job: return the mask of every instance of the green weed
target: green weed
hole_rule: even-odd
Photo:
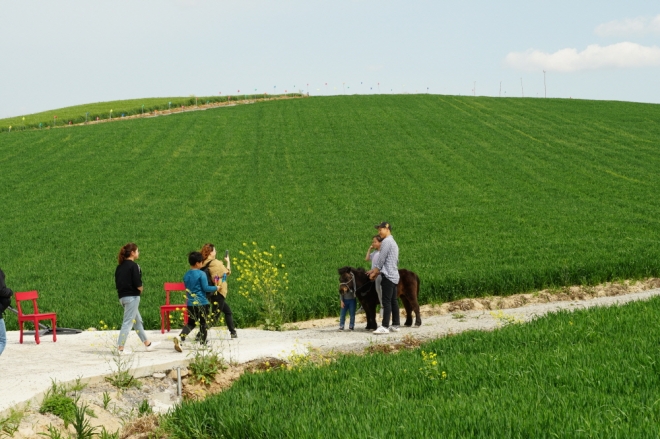
[[[113,433],[108,432],[104,426],[103,427],[102,425],[101,430],[99,434],[98,433],[99,439],[119,439],[119,430],[118,430]]]
[[[154,413],[153,412],[153,410],[150,405],[148,400],[144,399],[140,404],[138,407],[138,417],[140,417]]]
[[[113,369],[113,373],[105,378],[105,381],[120,389],[126,389],[131,387],[140,388],[141,386],[141,382],[133,376],[131,370],[134,358],[130,355],[125,356],[120,354],[118,350],[114,347],[110,347],[110,351],[111,353],[110,362]],[[104,396],[104,404],[105,402],[105,394]]]
[[[45,394],[39,409],[40,414],[51,413],[57,416],[63,420],[66,426],[72,422],[75,418],[76,406],[74,399],[67,395],[68,390],[65,386],[52,381],[50,389]]]
[[[193,347],[193,356],[188,366],[188,369],[192,378],[196,381],[203,384],[210,384],[218,373],[219,372],[227,367],[223,359],[215,349],[210,344],[195,344]]]
[[[75,404],[75,410],[73,419],[71,423],[74,428],[76,439],[93,439],[98,428],[91,426],[88,416],[93,414],[86,404]]]
[[[9,437],[13,437],[14,433],[18,430],[20,423],[25,415],[25,410],[11,408],[9,414],[4,418],[0,418],[0,437],[5,436]]]
[[[50,439],[67,439],[59,428],[56,427],[51,424],[50,423],[47,427],[47,433],[38,433],[41,435]]]

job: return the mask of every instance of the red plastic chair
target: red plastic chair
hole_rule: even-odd
[[[23,322],[29,322],[33,323],[35,330],[35,339],[37,344],[40,344],[39,327],[39,320],[50,320],[52,324],[53,340],[55,342],[57,341],[56,334],[56,313],[39,313],[37,304],[38,294],[37,290],[15,293],[15,298],[18,310],[18,321],[20,333],[19,343],[23,343]],[[27,301],[32,300],[34,314],[24,314],[21,305],[21,301]]]
[[[171,312],[182,312],[184,324],[187,324],[188,320],[188,314],[186,304],[170,304],[170,292],[175,291],[185,291],[186,289],[184,283],[164,283],[164,287],[166,295],[166,304],[160,307],[161,321],[161,333],[164,333],[166,327],[168,332],[170,331],[170,321],[169,317]]]

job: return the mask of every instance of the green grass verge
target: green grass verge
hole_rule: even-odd
[[[389,220],[400,249],[400,266],[419,273],[423,304],[491,294],[507,294],[548,287],[660,275],[660,179],[657,140],[660,136],[660,105],[568,100],[508,99],[410,95],[404,96],[354,96],[280,100],[114,123],[0,134],[0,203],[2,207],[0,261],[10,287],[17,291],[40,289],[42,310],[58,312],[58,324],[67,327],[98,326],[100,320],[119,327],[121,318],[113,277],[118,249],[129,240],[139,244],[145,285],[140,311],[148,328],[160,327],[158,306],[164,302],[163,282],[180,280],[187,269],[186,253],[209,241],[237,256],[243,242],[257,241],[261,246],[275,245],[289,271],[289,290],[285,296],[287,320],[299,320],[338,314],[336,268],[346,265],[365,265],[363,258],[377,221]],[[229,300],[239,327],[257,322],[257,305],[236,294],[236,272],[229,280]],[[9,314],[7,324],[15,329],[15,319]]]
[[[515,438],[656,437],[660,420],[660,368],[657,357],[660,327],[648,324],[660,313],[660,298],[623,306],[552,314],[523,325],[513,325],[491,332],[470,332],[430,342],[417,350],[388,355],[345,356],[329,366],[244,375],[231,388],[200,402],[185,402],[163,420],[164,427],[173,439],[193,437],[220,438],[320,438],[324,437]],[[421,351],[437,354],[437,370],[446,372],[448,378],[431,380],[419,369],[427,367]]]
[[[9,132],[9,127],[13,132],[26,130],[51,128],[55,126],[64,126],[70,123],[77,124],[88,121],[103,120],[150,113],[156,110],[176,109],[182,106],[188,107],[198,105],[236,101],[247,99],[261,99],[278,97],[282,95],[268,95],[262,94],[256,95],[241,94],[233,96],[169,97],[123,100],[86,104],[15,117],[0,119],[0,132]],[[287,96],[301,96],[292,93]]]

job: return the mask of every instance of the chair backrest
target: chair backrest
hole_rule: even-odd
[[[182,282],[174,283],[170,282],[166,282],[165,284],[164,282],[164,287],[166,294],[166,305],[170,305],[170,292],[173,291],[185,291],[186,289],[185,284]]]
[[[21,301],[31,300],[33,305],[33,314],[38,314],[39,313],[36,301],[38,298],[38,292],[35,290],[25,292],[15,292],[15,298],[18,310],[18,315],[23,316],[24,314],[21,307]]]

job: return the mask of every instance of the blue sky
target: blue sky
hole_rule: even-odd
[[[489,96],[501,95],[509,97],[544,97],[544,69],[548,97],[633,101],[660,103],[660,3],[648,1],[510,1],[266,0],[122,0],[0,1],[0,118],[84,103],[144,97],[232,94],[309,90],[312,95],[351,93],[424,93]]]

